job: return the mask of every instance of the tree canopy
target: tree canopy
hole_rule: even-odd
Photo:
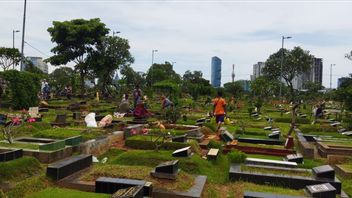
[[[146,76],[147,84],[150,86],[157,82],[167,80],[172,81],[178,84],[181,82],[181,78],[179,74],[178,74],[173,70],[173,66],[171,63],[167,62],[163,63],[165,64],[153,64],[149,69]]]
[[[21,54],[17,48],[10,48],[0,47],[0,66],[2,67],[4,71],[9,69],[11,66],[15,66],[16,65],[20,62],[21,58]]]

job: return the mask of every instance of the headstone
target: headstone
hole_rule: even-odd
[[[335,122],[329,125],[333,126],[337,126],[342,124],[339,122]]]
[[[352,136],[352,131],[347,131],[342,133],[343,135]]]
[[[251,116],[254,117],[260,116],[257,114],[259,113],[252,113]]]
[[[191,154],[192,153],[190,148],[192,147],[190,146],[188,147],[182,148],[177,150],[172,153],[172,156],[175,157],[189,157]]]
[[[318,178],[334,179],[335,177],[335,172],[333,168],[329,165],[325,165],[321,166],[312,168],[312,172],[315,177]]]
[[[76,120],[81,120],[81,114],[82,116],[81,112],[73,112],[73,119]]]
[[[254,165],[265,166],[283,167],[290,168],[296,168],[298,166],[296,162],[289,162],[285,161],[273,160],[257,158],[246,158],[245,163],[246,164]]]
[[[70,124],[66,122],[66,114],[58,114],[57,116],[56,114],[56,118],[55,121],[50,124],[53,126],[61,126],[59,127],[68,125]]]
[[[28,115],[29,114],[31,118],[36,118],[41,117],[39,113],[39,107],[30,107],[28,111]]]
[[[270,130],[275,131],[280,131],[280,129],[278,128],[273,128]]]
[[[207,155],[207,159],[212,160],[217,160],[218,155],[219,151],[219,149],[212,148],[208,151]]]
[[[266,127],[264,127],[264,130],[271,130],[273,128],[270,126]]]
[[[271,133],[268,135],[269,138],[274,139],[280,139],[280,132],[279,131],[275,131]]]
[[[226,142],[230,142],[234,140],[234,139],[233,135],[229,132],[225,130],[226,131],[223,131],[220,135],[222,139]]]
[[[188,138],[194,139],[198,141],[198,142],[202,142],[204,138],[204,134],[201,132],[200,128],[195,128],[197,129],[193,129],[187,132],[186,133]]]
[[[170,179],[175,180],[177,176],[178,172],[178,166],[179,160],[172,160],[174,161],[169,161],[159,164],[151,173],[150,172],[151,176],[158,178]]]
[[[172,137],[172,142],[176,142],[185,143],[187,139],[187,135],[185,133],[184,135],[176,136]]]
[[[112,194],[121,189],[123,189],[135,186],[144,186],[146,183],[147,182],[143,180],[127,179],[117,178],[103,177],[99,177],[95,182],[95,192],[97,193],[101,193]],[[149,194],[145,196],[150,196]]]
[[[195,121],[198,123],[205,123],[206,122],[206,118],[201,118]]]
[[[121,189],[115,192],[111,197],[114,198],[143,198],[143,186],[131,186],[133,187],[124,188],[126,189]]]
[[[284,158],[285,160],[286,161],[291,162],[295,162],[301,164],[303,163],[303,158],[302,154],[298,153],[296,154],[292,154],[288,155]]]
[[[39,112],[49,112],[49,109],[47,108],[39,108]]]
[[[317,198],[336,198],[336,193],[337,195],[336,189],[329,183],[322,183],[324,184],[320,184],[307,186],[306,187],[305,189],[308,194],[312,197]]]
[[[126,127],[123,129],[124,133],[124,137],[125,139],[130,136],[139,134],[141,133],[143,129],[143,125],[141,124],[134,124],[136,125],[131,125]]]
[[[347,131],[347,129],[343,128],[342,128],[337,130],[339,131],[337,132],[342,133]]]
[[[292,149],[294,146],[294,142],[293,137],[289,136],[286,140],[285,144],[285,148],[288,149]]]
[[[307,118],[307,115],[305,114],[300,115],[301,118]]]

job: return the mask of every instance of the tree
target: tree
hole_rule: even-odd
[[[305,101],[309,101],[313,102],[318,99],[318,98],[322,96],[322,93],[318,91],[324,89],[324,85],[323,87],[320,83],[310,82],[312,81],[308,81],[304,83],[304,87],[305,87],[307,91],[304,94],[304,99]]]
[[[153,64],[149,69],[147,73],[146,79],[149,86],[152,86],[154,83],[166,80],[171,81],[172,81],[178,84],[181,82],[181,78],[179,74],[178,74],[173,70],[173,66],[171,63],[167,62],[163,63],[165,64]]]
[[[229,82],[224,84],[224,88],[225,92],[226,92],[238,98],[241,98],[242,94],[243,96],[244,90],[242,83],[240,81],[236,81],[234,82]]]
[[[129,66],[123,66],[120,70],[122,77],[120,82],[123,84],[125,84],[128,89],[132,89],[137,85],[139,85],[141,89],[143,84],[144,85],[145,84],[145,80],[144,75],[133,70],[133,68]]]
[[[210,81],[203,78],[203,75],[201,71],[193,71],[193,74],[191,71],[187,70],[183,76],[182,86],[182,90],[183,92],[188,93],[192,96],[193,100],[197,100],[199,95],[206,95],[210,93],[211,91],[211,87],[209,82]]]
[[[334,95],[334,99],[338,101],[342,102],[342,111],[345,109],[352,111],[352,74],[350,74],[350,77],[345,80],[336,91]]]
[[[251,93],[252,97],[256,97],[261,98],[264,100],[267,100],[273,98],[273,96],[278,95],[279,91],[280,83],[280,81],[276,79],[272,79],[266,76],[259,76],[253,81],[251,81],[250,85],[251,89]]]
[[[81,94],[83,95],[85,91],[84,82],[85,78],[91,70],[88,60],[92,53],[96,51],[97,46],[102,43],[104,36],[109,33],[109,29],[105,27],[105,24],[101,22],[99,18],[89,19],[91,20],[80,19],[76,19],[69,21],[59,22],[61,21],[53,21],[53,27],[49,27],[48,30],[51,36],[51,41],[56,43],[56,46],[50,50],[55,54],[55,55],[46,60],[55,65],[60,65],[65,64],[72,61],[76,64],[74,69],[79,72],[80,76],[81,90]]]
[[[263,70],[264,75],[266,75],[270,78],[280,79],[281,76],[285,81],[289,89],[289,95],[290,101],[294,103],[292,109],[292,117],[291,126],[288,135],[290,136],[295,126],[296,118],[296,110],[299,106],[299,102],[295,96],[295,91],[293,87],[293,79],[298,76],[306,72],[310,69],[313,62],[313,56],[309,54],[309,51],[305,51],[299,47],[295,47],[291,50],[281,49],[277,52],[273,54],[267,59],[266,64]],[[282,62],[282,68],[280,67]],[[281,59],[283,55],[283,60]]]
[[[108,85],[112,85],[113,78],[116,70],[122,67],[126,67],[135,61],[129,51],[130,47],[127,39],[125,39],[118,37],[114,37],[108,36],[110,37],[105,37],[99,45],[97,45],[97,50],[92,55],[89,62],[92,63],[92,67],[96,75],[99,79],[98,84],[99,89],[102,91],[102,95],[110,95],[108,89]]]
[[[0,47],[0,65],[3,69],[4,71],[9,69],[12,66],[16,65],[20,62],[21,58],[21,54],[17,48],[10,48]]]
[[[49,73],[49,78],[48,80],[51,87],[51,89],[56,91],[56,94],[60,94],[64,89],[64,87],[68,85],[71,86],[72,86],[73,91],[76,90],[77,87],[78,77],[75,73],[73,69],[68,67],[62,67],[55,69],[50,75]]]
[[[352,60],[352,51],[344,56],[346,57],[344,58],[349,58],[347,59]]]

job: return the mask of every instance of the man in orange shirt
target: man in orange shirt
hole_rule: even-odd
[[[214,107],[213,108],[213,115],[215,115],[216,119],[217,126],[217,130],[216,132],[218,133],[221,126],[222,122],[224,122],[224,118],[226,113],[226,102],[224,98],[222,98],[222,92],[219,90],[217,94],[217,97],[214,99],[213,100]]]

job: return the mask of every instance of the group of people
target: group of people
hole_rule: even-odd
[[[153,114],[148,111],[149,108],[148,103],[148,98],[145,94],[144,96],[143,93],[139,86],[137,85],[132,94],[133,98],[133,106],[131,109],[129,99],[129,94],[127,93],[124,94],[120,103],[119,108],[119,112],[122,113],[132,113],[134,117],[141,118],[149,117]],[[173,107],[173,102],[165,96],[161,96],[162,101],[162,105],[161,107],[163,110],[169,108]]]

